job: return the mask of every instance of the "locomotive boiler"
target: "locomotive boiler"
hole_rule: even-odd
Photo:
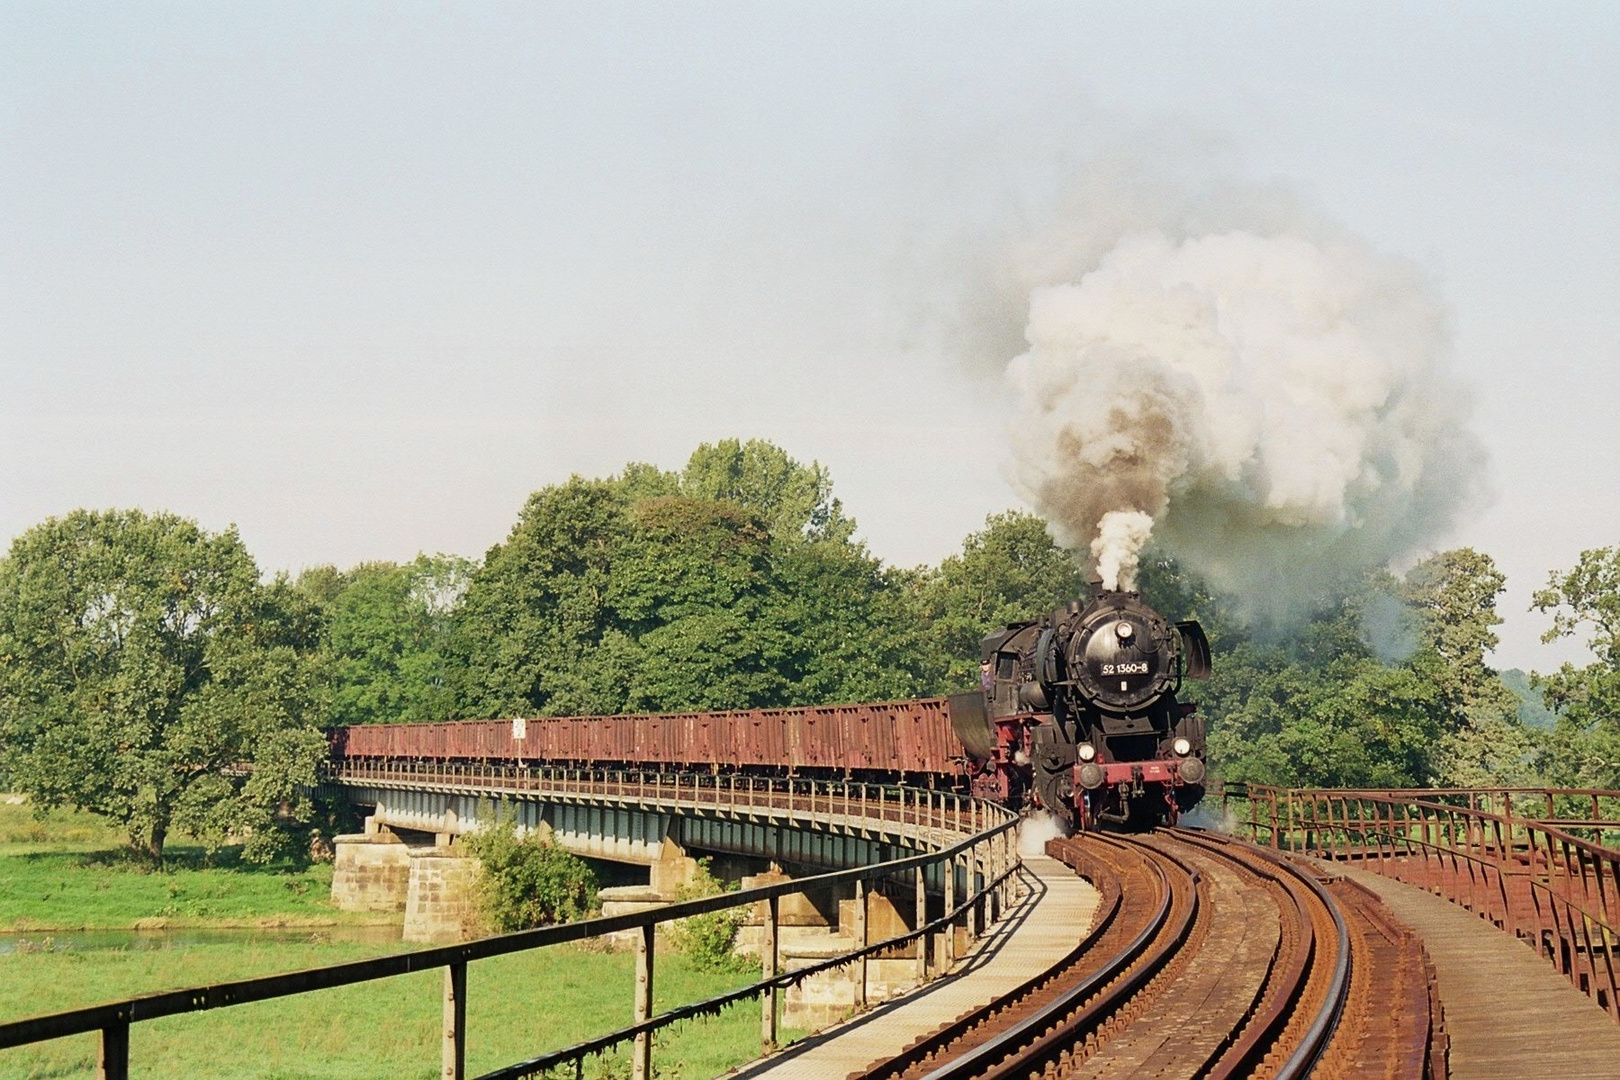
[[[1204,726],[1194,704],[1177,700],[1183,678],[1206,679],[1210,670],[1210,646],[1198,622],[1171,623],[1132,592],[1099,590],[1088,604],[1076,599],[1040,621],[1012,624],[983,639],[981,691],[950,698],[951,723],[969,756],[974,793],[1017,805],[1039,805],[1083,829],[1104,825],[1137,829],[1172,820],[1201,799],[1206,772]]]

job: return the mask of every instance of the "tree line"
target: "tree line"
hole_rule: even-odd
[[[215,846],[240,842],[250,860],[298,855],[321,814],[309,795],[326,748],[322,726],[515,716],[725,709],[903,698],[962,690],[977,683],[979,638],[997,626],[1046,611],[1087,588],[1073,557],[1053,543],[1040,517],[1016,511],[995,514],[938,566],[890,567],[867,551],[820,464],[802,464],[766,441],[705,444],[676,472],[634,463],[612,478],[574,478],[531,494],[507,537],[478,560],[441,555],[264,577],[233,528],[214,535],[175,514],[82,510],[43,522],[15,539],[0,568],[0,781],[46,806],[67,804],[101,813],[126,828],[136,848],[157,859],[173,827]],[[1201,619],[1215,647],[1215,677],[1199,689],[1219,776],[1301,785],[1407,785],[1541,782],[1620,787],[1620,547],[1585,552],[1576,568],[1554,574],[1534,603],[1555,617],[1548,637],[1583,635],[1598,659],[1532,678],[1532,692],[1557,719],[1549,730],[1523,722],[1524,701],[1487,665],[1504,580],[1488,556],[1466,548],[1435,554],[1399,578],[1385,572],[1346,581],[1320,598],[1300,625],[1259,627],[1171,559],[1150,553],[1141,575],[1144,598],[1171,617]]]

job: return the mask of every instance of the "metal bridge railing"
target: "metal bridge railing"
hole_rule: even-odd
[[[1526,941],[1575,985],[1620,1022],[1620,966],[1615,955],[1620,942],[1620,845],[1620,790],[1517,788],[1409,790],[1288,789],[1232,783],[1221,795],[1230,819],[1259,843],[1341,861],[1358,860],[1363,867],[1433,891]]]
[[[892,827],[895,834],[936,845],[949,835],[966,836],[989,829],[1003,809],[997,805],[956,792],[858,781],[583,767],[350,759],[329,765],[326,776],[330,782],[406,789],[444,790],[485,796],[530,795],[584,802],[616,802],[684,809],[720,815],[746,814],[840,823],[870,831],[874,825]]]
[[[943,931],[945,965],[955,961],[956,929],[963,924],[971,941],[1008,906],[1013,880],[1020,866],[1015,834],[1017,816],[989,802],[977,808],[960,807],[960,821],[983,825],[958,843],[916,856],[689,901],[640,912],[533,929],[468,942],[288,973],[159,993],[0,1024],[0,1049],[99,1031],[98,1078],[128,1080],[131,1026],[162,1017],[273,999],[437,969],[443,970],[442,1078],[464,1080],[468,964],[484,959],[635,930],[636,976],[631,1025],[586,1042],[486,1073],[479,1080],[511,1080],[573,1065],[577,1076],[586,1058],[632,1043],[632,1074],[638,1080],[652,1077],[653,1034],[665,1026],[759,996],[762,1043],[768,1050],[776,1041],[779,992],[824,969],[858,964],[856,1005],[865,1006],[869,957],[912,945],[919,978],[928,977],[930,935]],[[763,978],[727,994],[653,1016],[654,940],[658,924],[761,902],[766,908]],[[778,971],[778,907],[780,898],[808,890],[853,885],[856,896],[855,950],[794,971]],[[917,929],[876,943],[869,941],[867,911],[870,895],[907,880],[916,893]],[[944,914],[925,922],[926,875],[936,865],[945,885]]]

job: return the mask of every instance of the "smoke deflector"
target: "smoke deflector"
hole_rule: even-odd
[[[1186,677],[1196,680],[1207,680],[1211,672],[1211,651],[1206,635],[1197,621],[1185,621],[1175,624],[1181,637],[1185,667],[1184,673]]]

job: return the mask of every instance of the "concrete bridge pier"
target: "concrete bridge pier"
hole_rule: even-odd
[[[403,941],[440,944],[469,937],[475,931],[473,887],[479,863],[445,835],[436,835],[433,846],[410,846],[389,828],[369,818],[366,833],[336,836],[332,897],[339,910],[403,914]]]
[[[658,849],[656,858],[647,864],[648,882],[644,885],[613,886],[599,889],[598,896],[604,917],[634,913],[670,904],[682,898],[682,891],[698,878],[699,861],[673,840],[666,837]],[[630,946],[641,936],[638,930],[607,936],[614,946]]]
[[[411,850],[403,941],[419,943],[448,943],[469,939],[478,933],[474,888],[479,866],[478,860],[457,847],[437,846]]]
[[[334,867],[332,885],[332,899],[339,910],[402,913],[406,910],[411,863],[410,850],[397,836],[387,829],[375,829],[369,818],[366,833],[334,837]]]

